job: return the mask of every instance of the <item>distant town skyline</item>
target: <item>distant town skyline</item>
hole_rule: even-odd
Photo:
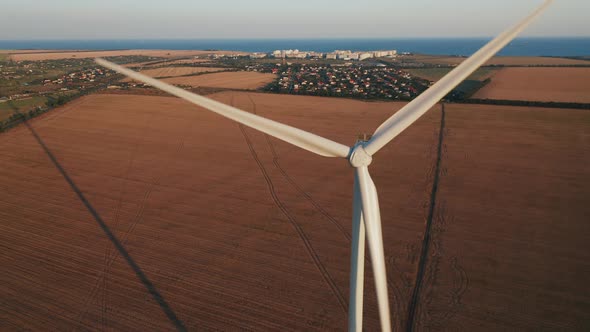
[[[389,0],[343,1],[330,0],[314,1],[310,0],[288,1],[255,0],[245,1],[213,1],[202,3],[196,1],[180,0],[157,1],[153,0],[90,0],[84,1],[62,0],[45,1],[23,0],[4,0],[2,6],[3,15],[0,21],[0,40],[52,39],[157,39],[180,38],[184,39],[217,38],[413,38],[442,37],[486,37],[495,35],[527,14],[543,0],[512,1],[500,0],[485,2],[464,0],[415,0],[410,3]],[[590,25],[587,14],[590,10],[590,0],[556,0],[550,9],[522,35],[527,37],[590,36]]]

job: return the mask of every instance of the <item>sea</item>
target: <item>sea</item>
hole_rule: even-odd
[[[438,55],[455,55],[470,56],[492,38],[378,38],[340,38],[338,39],[167,39],[85,40],[0,40],[0,49],[57,49],[96,50],[151,49],[192,50],[229,50],[251,52],[269,52],[279,49],[297,49],[307,51],[330,52],[336,50],[366,51],[373,50],[389,50],[394,49],[400,52],[405,52]],[[498,55],[509,56],[590,56],[590,37],[553,37],[551,38],[520,38],[513,41],[501,51]]]

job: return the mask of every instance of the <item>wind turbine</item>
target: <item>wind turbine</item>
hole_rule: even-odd
[[[550,5],[553,0],[546,0],[540,7],[516,25],[500,34],[431,87],[384,122],[374,133],[369,141],[360,141],[350,147],[302,130],[261,117],[182,89],[133,71],[102,59],[94,59],[100,65],[157,88],[228,118],[304,149],[322,156],[345,158],[355,170],[354,177],[350,285],[349,318],[349,331],[362,331],[365,234],[365,228],[370,251],[378,303],[381,327],[382,331],[391,331],[391,325],[386,276],[386,271],[379,206],[376,187],[369,173],[368,167],[372,161],[372,156],[418,119],[455,87],[510,42]]]

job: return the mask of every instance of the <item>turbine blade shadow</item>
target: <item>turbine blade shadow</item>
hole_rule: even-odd
[[[136,275],[139,280],[144,286],[148,292],[160,307],[170,321],[178,331],[188,331],[184,325],[156,287],[130,255],[123,245],[120,241],[104,221],[100,215],[88,200],[69,175],[49,148],[26,119],[23,124],[28,128],[32,135],[56,168],[80,200],[107,237],[112,243],[121,256],[126,262]],[[16,114],[20,112],[14,105],[9,104]]]

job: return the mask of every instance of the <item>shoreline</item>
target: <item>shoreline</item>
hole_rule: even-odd
[[[180,51],[215,50],[245,52],[271,52],[277,49],[296,49],[320,52],[329,52],[340,49],[351,50],[357,52],[374,50],[393,49],[403,52],[438,55],[456,55],[469,56],[488,41],[490,37],[471,37],[449,38],[417,37],[419,38],[301,38],[279,39],[274,38],[222,39],[98,39],[91,40],[67,39],[0,40],[0,50],[33,51],[41,50],[64,51],[111,51],[134,50],[169,50]],[[590,36],[579,37],[571,36],[569,37],[527,37],[517,39],[503,49],[498,55],[505,56],[590,56]]]

